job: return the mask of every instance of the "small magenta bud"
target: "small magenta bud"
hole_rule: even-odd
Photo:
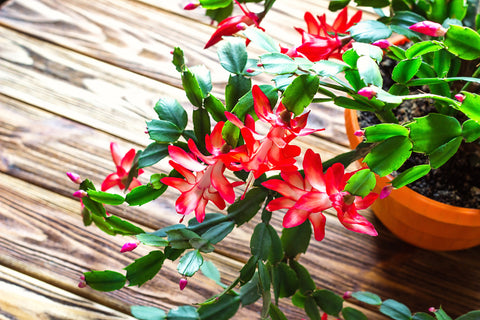
[[[255,70],[251,68],[247,68],[246,71],[248,73],[253,73]]]
[[[386,39],[381,39],[383,40],[378,40],[372,43],[372,45],[374,45],[382,49],[385,49],[391,46],[392,44]]]
[[[82,190],[78,190],[76,191],[72,194],[74,197],[81,198],[88,196],[88,193],[86,191]]]
[[[356,130],[354,133],[355,136],[360,137],[364,137],[365,135],[365,134],[364,130]]]
[[[259,67],[263,67],[263,64],[262,63],[258,63],[257,66]]]
[[[370,100],[374,97],[376,96],[376,92],[370,87],[364,87],[357,92],[358,94],[367,98]]]
[[[77,184],[80,184],[82,182],[80,176],[78,174],[71,172],[66,172],[66,174],[71,181]]]
[[[430,312],[434,313],[438,310],[434,307],[431,307],[427,310]]]
[[[83,288],[87,287],[87,284],[85,280],[85,276],[83,274],[80,276],[80,280],[78,284],[78,288]]]
[[[444,36],[447,30],[443,28],[441,24],[435,22],[429,21],[424,21],[416,23],[408,28],[410,29],[410,30],[421,33],[427,35],[437,37]]]
[[[195,3],[189,2],[191,3],[186,4],[183,9],[186,10],[193,10],[200,6],[200,3]]]
[[[139,243],[137,242],[128,242],[124,244],[120,250],[121,253],[132,251],[138,247]]]
[[[352,297],[352,291],[346,291],[343,296],[343,298],[344,300],[349,299]]]
[[[180,290],[184,290],[188,283],[188,281],[186,277],[184,277],[180,279],[179,282],[179,286]]]
[[[393,190],[393,186],[392,185],[388,185],[384,187],[383,187],[380,193],[379,197],[380,199],[384,199],[384,198],[388,197]]]
[[[461,94],[457,94],[454,96],[459,102],[463,102],[465,99],[465,95]]]

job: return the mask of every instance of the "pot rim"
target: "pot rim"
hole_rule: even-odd
[[[480,226],[480,209],[460,207],[447,204],[431,199],[405,186],[405,187],[393,190],[389,197],[404,202],[404,205],[415,211],[420,207],[426,209],[417,213],[430,219],[458,225]],[[357,111],[353,109],[345,109],[344,115],[347,134],[351,148],[355,148],[363,139],[354,135],[354,132],[360,129],[357,117]],[[379,179],[380,184],[376,188],[380,189],[391,181],[393,177],[389,175]],[[408,199],[407,201],[401,199]]]

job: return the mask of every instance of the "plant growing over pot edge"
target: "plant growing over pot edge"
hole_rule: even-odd
[[[147,131],[153,142],[143,151],[130,150],[123,157],[113,142],[110,149],[117,170],[105,179],[99,192],[91,181],[69,172],[69,178],[80,186],[74,195],[82,199],[84,224],[93,224],[108,234],[136,237],[121,248],[122,253],[133,250],[140,244],[155,247],[149,254],[136,260],[125,268],[126,274],[114,271],[90,271],[83,274],[80,285],[103,291],[119,290],[127,284],[140,286],[157,275],[166,259],[178,261],[180,291],[186,287],[190,277],[200,270],[215,281],[225,290],[195,307],[187,306],[170,310],[168,314],[158,309],[137,307],[132,310],[137,317],[145,319],[155,318],[229,319],[240,308],[263,298],[262,318],[285,319],[278,305],[279,298],[288,297],[312,319],[321,319],[321,312],[348,320],[366,318],[361,312],[343,306],[343,298],[330,291],[317,288],[308,271],[296,258],[307,251],[312,233],[317,242],[323,239],[326,220],[323,211],[333,207],[340,222],[349,230],[376,236],[374,226],[358,212],[373,203],[379,195],[372,191],[376,185],[375,173],[385,175],[396,169],[398,162],[388,159],[379,165],[379,147],[389,139],[418,141],[410,135],[413,125],[391,124],[386,127],[364,130],[368,141],[354,151],[322,163],[319,154],[307,149],[300,171],[296,163],[301,149],[293,143],[296,138],[322,129],[306,127],[311,102],[333,101],[343,107],[369,109],[387,119],[391,118],[390,110],[404,100],[418,98],[381,90],[378,63],[384,55],[380,46],[391,33],[390,27],[360,23],[359,13],[348,20],[346,10],[341,11],[334,23],[329,25],[323,16],[316,18],[310,13],[306,14],[307,30],[298,29],[302,43],[294,48],[284,48],[261,30],[259,24],[275,1],[264,1],[264,12],[254,14],[242,6],[242,15],[224,20],[207,45],[219,44],[218,54],[221,66],[230,73],[223,101],[213,95],[209,70],[202,66],[189,67],[180,48],[172,50],[173,63],[180,74],[185,92],[194,109],[190,115],[175,99],[161,98],[154,108],[159,117],[147,123]],[[230,285],[221,284],[216,269],[205,258],[233,229],[250,221],[257,214],[261,220],[253,230],[250,243],[251,257],[240,271],[237,279]],[[105,205],[141,205],[161,197],[169,185],[181,193],[174,206],[181,218],[179,223],[149,233],[121,218],[106,213]],[[430,97],[468,114],[473,119],[468,130],[460,130],[455,138],[467,138],[479,134],[478,115],[470,106],[477,96],[465,94],[463,104],[452,98],[430,93]],[[411,319],[411,313],[405,306],[391,300],[383,301],[372,293],[353,293],[356,299],[381,306],[379,310],[394,319]],[[153,165],[170,155],[171,173],[152,175],[148,184],[140,185],[136,178],[145,168]],[[222,37],[240,33],[250,42],[265,52],[258,57],[249,57],[244,38],[220,42]],[[363,156],[377,159],[369,168],[346,173],[345,166]],[[424,56],[445,49],[445,42],[429,41],[427,50],[411,58],[421,62]],[[272,215],[286,208],[281,236],[271,225]],[[254,85],[252,79],[260,73],[271,74],[275,85]],[[231,1],[201,1],[202,6],[215,10],[231,5]],[[422,319],[448,319],[442,310],[432,310],[434,315],[421,314]],[[206,213],[206,205],[210,202],[220,210],[227,208],[223,213]],[[415,70],[409,61],[401,64],[400,73]],[[129,190],[126,195],[107,192],[112,187]],[[406,58],[409,53],[390,47],[390,51]],[[421,67],[401,84],[407,87]],[[260,123],[267,127],[267,134],[261,134],[257,128]],[[183,225],[183,218],[191,213],[196,216]],[[193,131],[186,128],[189,116],[193,121]],[[348,94],[351,98],[337,96],[338,90]],[[364,92],[375,93],[370,97],[365,97]],[[344,59],[339,61],[327,60],[334,57]],[[237,196],[241,184],[243,195]],[[439,83],[437,77],[430,82]]]

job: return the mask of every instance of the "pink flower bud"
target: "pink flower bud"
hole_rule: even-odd
[[[179,282],[179,286],[180,290],[184,290],[188,283],[188,279],[187,281],[186,277],[184,277],[180,279]]]
[[[72,194],[74,197],[81,198],[88,196],[88,193],[86,191],[82,190],[78,190],[76,191]]]
[[[136,248],[138,247],[139,243],[137,242],[126,242],[122,247],[120,251],[122,253],[132,251]]]
[[[78,288],[83,288],[87,287],[87,284],[85,280],[85,276],[83,274],[80,276],[80,280],[78,284]]]
[[[364,87],[357,92],[358,94],[367,98],[370,100],[374,97],[376,96],[376,92],[370,87]]]
[[[249,73],[253,73],[255,70],[251,68],[249,68],[245,70],[247,71],[245,72]]]
[[[263,64],[262,63],[258,63],[257,66],[259,67],[263,67]]]
[[[189,2],[191,3],[186,4],[183,9],[186,10],[193,10],[200,6],[200,3],[195,3]]]
[[[364,137],[365,135],[365,134],[364,130],[356,130],[354,133],[355,136],[360,137]]]
[[[434,313],[438,310],[434,307],[431,307],[427,310],[430,312]]]
[[[66,174],[71,181],[75,183],[80,184],[82,182],[80,176],[78,174],[71,172],[66,172]]]
[[[427,35],[437,37],[444,36],[447,30],[443,28],[441,24],[435,22],[429,21],[424,21],[416,23],[408,28],[410,29],[410,30],[421,33]]]
[[[344,300],[349,299],[352,297],[352,291],[346,291],[343,296],[343,298]]]
[[[384,187],[383,187],[380,193],[379,197],[380,199],[384,199],[384,198],[388,197],[393,190],[393,186],[392,185],[388,185]]]
[[[461,94],[457,94],[454,96],[459,102],[463,102],[465,99],[465,95]]]
[[[392,44],[386,39],[381,39],[383,40],[378,40],[372,43],[372,45],[374,45],[382,49],[385,49],[391,46]]]

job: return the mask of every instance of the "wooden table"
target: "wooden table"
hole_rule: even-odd
[[[147,305],[165,308],[199,302],[220,290],[214,283],[200,275],[190,280],[187,290],[179,292],[176,264],[167,264],[153,281],[141,287],[130,287],[109,294],[76,287],[80,276],[85,270],[119,270],[147,251],[141,248],[131,253],[121,254],[118,249],[128,238],[106,236],[95,228],[82,226],[79,202],[71,196],[76,187],[65,176],[65,171],[73,171],[90,178],[98,185],[113,168],[108,147],[110,141],[117,141],[123,149],[144,147],[150,143],[144,132],[145,121],[154,117],[153,106],[159,97],[174,97],[187,107],[189,103],[181,90],[179,76],[172,65],[170,52],[174,46],[182,46],[190,65],[204,64],[211,70],[215,85],[214,91],[221,97],[225,74],[218,65],[215,49],[202,49],[214,29],[200,11],[182,11],[183,0],[11,0],[3,3],[0,12],[0,319],[129,319],[130,305]],[[480,248],[448,253],[430,252],[402,243],[389,233],[369,212],[364,213],[375,223],[380,235],[374,238],[349,232],[340,226],[333,212],[329,212],[326,240],[313,245],[301,260],[309,269],[319,287],[330,289],[340,294],[347,290],[365,290],[406,303],[415,311],[427,311],[428,307],[441,305],[454,316],[480,307]],[[327,1],[302,0],[298,1],[278,0],[277,6],[265,20],[263,26],[288,46],[301,41],[291,26],[303,26],[302,13],[308,9],[318,14],[326,11]],[[315,109],[315,125],[327,128],[323,134],[301,140],[304,146],[313,146],[325,159],[346,150],[342,111],[331,105],[317,105]],[[248,257],[248,238],[252,225],[248,224],[232,234],[207,257],[221,269],[223,281],[235,279],[242,264]],[[172,203],[176,194],[173,190],[170,197],[139,208],[112,208],[113,213],[149,229],[156,229],[179,220]],[[285,300],[280,303],[290,319],[304,319],[303,313]],[[241,311],[235,319],[257,319],[260,305],[256,304]],[[384,319],[377,311],[366,309],[369,319]],[[156,165],[143,176],[166,169]],[[281,217],[276,214],[275,223],[279,228]]]

